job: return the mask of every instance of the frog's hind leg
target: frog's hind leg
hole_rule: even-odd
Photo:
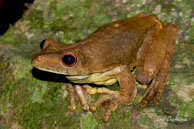
[[[165,86],[167,81],[167,77],[170,64],[170,60],[175,44],[177,28],[172,24],[167,24],[161,31],[159,35],[154,39],[151,41],[153,41],[151,46],[157,46],[153,48],[151,48],[152,50],[150,51],[149,49],[149,53],[145,58],[143,64],[144,67],[140,66],[145,70],[141,72],[145,75],[146,72],[148,76],[143,77],[142,75],[138,78],[137,78],[141,83],[141,80],[144,84],[144,82],[148,83],[152,80],[152,81],[149,87],[146,92],[143,96],[140,103],[140,106],[144,107],[145,106],[150,102],[151,102],[152,100],[153,104],[157,104],[159,102],[163,92]],[[141,73],[140,69],[137,74],[141,74]],[[159,45],[153,45],[157,43]],[[160,48],[160,45],[164,45],[162,46]],[[140,79],[143,78],[143,81]]]
[[[151,15],[148,17],[152,18],[152,22],[154,22],[154,24],[147,32],[142,45],[137,54],[136,74],[136,78],[140,83],[144,84],[148,84],[154,77],[158,72],[159,71],[159,67],[161,64],[164,57],[167,46],[166,42],[164,43],[157,38],[160,36],[158,36],[163,28],[163,24],[157,19],[155,15]]]

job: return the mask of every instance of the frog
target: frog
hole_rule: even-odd
[[[69,104],[68,108],[70,112],[76,110],[76,102],[79,100],[84,111],[94,111],[99,107],[103,106],[106,110],[102,118],[104,122],[108,122],[110,117],[120,104],[124,104],[132,102],[136,98],[137,90],[137,86],[135,82],[137,82],[142,85],[146,85],[147,87],[145,92],[139,101],[139,106],[144,107],[150,103],[157,105],[160,101],[162,95],[167,82],[169,67],[170,69],[170,62],[173,52],[175,46],[178,27],[171,23],[165,24],[154,14],[148,14],[141,12],[129,18],[104,24],[86,38],[73,44],[59,44],[51,38],[47,38],[41,42],[40,46],[41,48],[41,52],[35,55],[32,60],[33,67],[45,71],[64,75],[70,82],[65,84],[69,98]],[[94,102],[91,102],[88,96],[92,95],[98,93],[102,95]],[[105,86],[110,86],[118,82],[119,87],[119,91],[111,90]],[[91,84],[98,85],[102,87],[93,87]],[[134,78],[131,72],[135,70]]]

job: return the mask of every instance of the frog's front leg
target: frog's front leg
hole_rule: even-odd
[[[126,66],[121,66],[114,69],[107,74],[107,76],[111,76],[116,78],[118,80],[120,87],[120,91],[115,91],[109,90],[105,88],[98,88],[97,91],[99,93],[103,93],[103,94],[95,103],[91,104],[90,109],[93,111],[95,111],[98,106],[104,105],[106,109],[106,112],[104,116],[103,115],[103,119],[105,122],[108,121],[109,118],[112,113],[113,112],[114,112],[118,105],[123,103],[130,102],[135,98],[137,91],[135,84],[134,84],[132,76],[130,71],[128,67]]]
[[[144,107],[148,103],[152,101],[154,103],[152,104],[157,104],[159,102],[166,84],[168,73],[169,68],[170,64],[170,60],[174,46],[175,46],[176,37],[177,27],[172,24],[168,24],[162,28],[161,28],[160,32],[154,37],[152,36],[146,39],[152,39],[150,40],[144,40],[144,45],[149,43],[151,45],[146,45],[147,48],[141,48],[138,54],[137,64],[136,69],[136,77],[139,82],[143,84],[147,84],[151,82],[150,86],[149,87],[143,96],[140,103],[140,106]],[[147,33],[154,33],[156,30],[156,28],[152,29]]]
[[[88,111],[89,109],[90,99],[90,95],[86,92],[84,88],[81,87],[83,86],[77,85],[73,86],[72,84],[68,83],[66,84],[66,88],[68,92],[69,101],[68,110],[70,111],[74,111],[76,108],[76,103],[77,101],[80,102],[81,106],[84,111]]]

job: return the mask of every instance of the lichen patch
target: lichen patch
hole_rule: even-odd
[[[178,96],[185,102],[190,102],[194,100],[194,84],[190,84],[192,85],[184,85],[177,93]]]

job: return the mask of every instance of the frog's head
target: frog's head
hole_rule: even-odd
[[[77,49],[79,45],[74,44],[72,45],[62,45],[58,44],[53,40],[49,38],[47,39],[42,41],[40,45],[41,51],[41,52],[35,55],[32,60],[32,65],[37,68],[41,70],[55,73],[67,75],[86,75],[90,73],[89,68],[88,70],[87,64],[88,64],[85,57],[80,51],[81,50]]]

